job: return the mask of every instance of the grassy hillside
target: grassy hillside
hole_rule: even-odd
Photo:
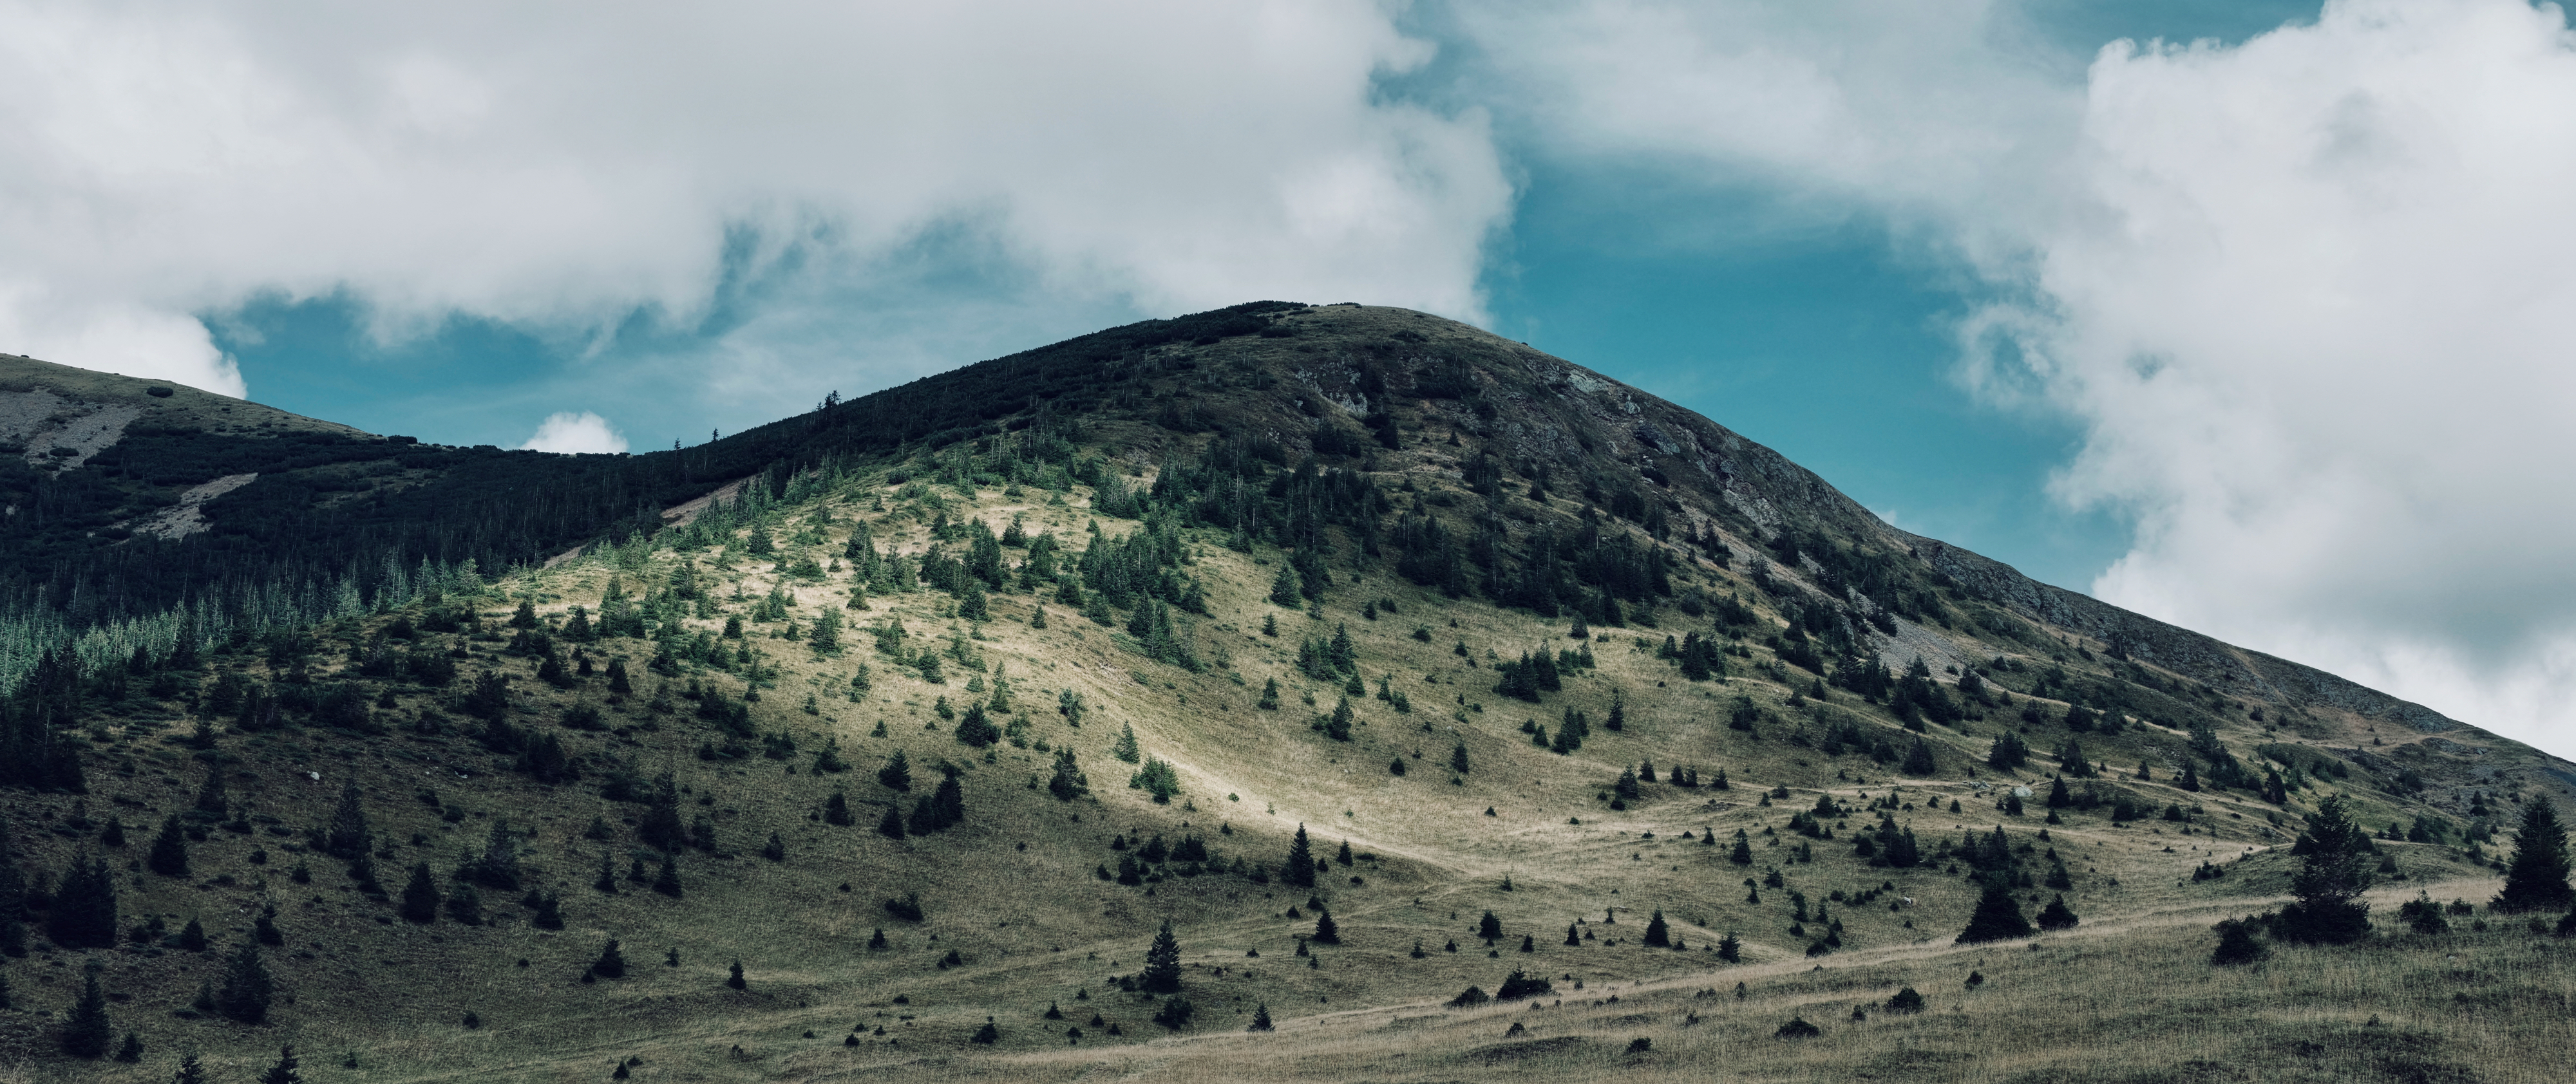
[[[1763,511],[1680,498],[1626,506],[1607,475],[1483,476],[1517,431],[1467,398],[1312,416],[1294,399],[1200,394],[1112,415],[826,465],[668,530],[286,634],[217,643],[201,658],[49,687],[72,700],[87,793],[0,792],[17,865],[46,889],[84,854],[103,856],[118,894],[117,948],[78,952],[49,940],[54,911],[29,909],[28,955],[1,962],[0,1079],[165,1080],[183,1050],[246,1080],[295,1044],[308,1080],[591,1080],[867,1078],[1484,1079],[1505,1076],[1989,1080],[2518,1080],[2552,1076],[2568,1040],[2566,942],[2489,911],[2499,847],[2537,786],[2484,772],[2539,756],[2488,738],[2484,761],[2342,707],[2229,691],[1977,596],[1849,520],[1764,525]],[[2419,841],[2380,840],[2379,934],[2358,948],[2273,947],[2263,964],[2213,968],[2211,923],[2276,907],[2298,862],[2287,845],[2327,792]],[[1525,560],[1537,532],[1596,532],[1584,554],[1656,554],[1665,583],[1621,602],[1618,571],[1567,574],[1583,595],[1545,619],[1481,572],[1453,598],[1417,535],[1375,537],[1334,509],[1434,518],[1465,539],[1484,521]],[[1978,901],[1969,852],[2000,828],[2023,914],[2061,897],[2081,923],[2032,938],[1953,946]],[[273,906],[275,1003],[257,1026],[194,1006]],[[1163,372],[1219,391],[1315,373],[1324,362],[1289,334]],[[66,1059],[57,1040],[91,967],[141,1062]],[[1164,921],[1177,937],[1189,1022],[1166,1027],[1167,997],[1128,991]],[[365,817],[381,898],[324,851],[346,787]],[[1291,517],[1274,530],[1237,530],[1179,514],[1260,491]],[[2450,934],[2407,933],[2391,912],[2418,891],[2477,904]],[[953,770],[963,823],[889,839],[884,815],[910,820]],[[1491,995],[1515,969],[1553,984],[1539,997],[1449,1008],[1469,985]],[[1562,658],[1556,689],[1507,696],[1511,665]],[[170,818],[187,844],[184,875],[149,869],[153,837]],[[1250,454],[1274,431],[1300,443],[1227,479],[1198,465]],[[652,793],[668,772],[683,840],[656,846]],[[443,900],[432,922],[401,914],[416,863]],[[1292,886],[1285,859],[1302,824],[1324,869]],[[1121,884],[1122,861],[1197,839],[1205,858],[1166,855]],[[1089,790],[1063,799],[1048,788],[1069,749]],[[1129,780],[1152,762],[1171,765],[1167,802]],[[1291,471],[1325,425],[1326,462],[1349,473]],[[2019,770],[1988,763],[2007,734],[2033,751]],[[626,975],[584,978],[614,938]],[[1888,863],[1882,818],[1921,861]],[[471,923],[446,903],[482,875]],[[898,753],[911,765],[907,792],[878,779]],[[1370,443],[1369,415],[1389,416],[1397,448]],[[1303,947],[1328,907],[1340,941]],[[968,708],[980,704],[997,734],[978,745]],[[1924,995],[1920,1014],[1885,1008],[1906,987]],[[1795,1016],[1822,1034],[1774,1037]],[[1659,912],[1671,945],[1644,944]],[[2058,774],[2076,801],[2046,804]]]

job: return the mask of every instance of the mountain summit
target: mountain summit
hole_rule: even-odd
[[[2166,1002],[2227,1003],[2240,957],[2327,990],[2331,940],[2413,959],[2456,916],[2553,906],[2567,874],[2549,803],[2570,796],[2575,766],[2345,680],[2135,615],[1883,523],[1810,472],[1702,417],[1523,344],[1402,308],[1265,302],[1111,329],[840,402],[690,450],[572,457],[381,437],[184,389],[0,357],[2,623],[0,941],[12,997],[63,1017],[0,1013],[0,1045],[56,1069],[130,1030],[143,1062],[198,1048],[248,1075],[291,1043],[391,1077],[718,1076],[910,1076],[939,1065],[1036,1078],[1124,1069],[1331,1079],[1575,1060],[1690,1077],[1724,1066],[1857,1073],[1893,1058],[2096,1066],[2086,1022],[2167,1032]],[[2524,1038],[2311,1039],[2304,1016],[2122,1061],[2226,1055],[2254,1075],[2385,1048],[2431,1079]],[[2517,963],[2556,913],[2443,943],[2525,983],[2559,982]],[[2460,899],[2368,907],[2400,882]]]

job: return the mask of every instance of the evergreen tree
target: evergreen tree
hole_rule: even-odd
[[[2504,889],[2490,905],[2498,913],[2515,913],[2539,910],[2565,911],[2576,905],[2576,890],[2569,881],[2571,863],[2565,831],[2558,818],[2553,804],[2546,798],[2534,798],[2526,808],[2506,874]]]
[[[1968,944],[2010,939],[2027,936],[2033,931],[2003,877],[1988,878],[1969,923],[1953,943]]]
[[[2349,817],[2344,797],[2339,794],[2328,796],[2309,818],[2302,868],[2292,879],[2295,901],[2282,909],[2273,929],[2286,940],[2337,944],[2348,943],[2362,937],[2369,928],[2367,903],[2360,898],[2376,879],[2365,851],[2366,835]]]
[[[1074,752],[1068,747],[1057,750],[1055,755],[1053,773],[1048,784],[1049,793],[1062,801],[1070,801],[1088,792],[1087,777],[1079,769]]]
[[[563,929],[565,924],[560,910],[560,897],[550,890],[536,893],[534,913],[531,919],[531,924],[539,929],[554,930]]]
[[[1998,770],[2013,771],[2027,762],[2029,748],[2015,732],[2008,730],[1995,740],[1987,757],[1988,765]]]
[[[275,983],[265,965],[256,942],[244,942],[228,959],[214,998],[215,1010],[227,1018],[243,1024],[259,1024],[265,1021],[275,994]]]
[[[103,860],[83,854],[76,856],[55,889],[48,912],[48,934],[56,944],[72,949],[113,947],[116,943],[118,903],[114,881]]]
[[[208,946],[208,940],[201,923],[197,918],[192,917],[179,935],[179,948],[191,952],[203,952]]]
[[[1265,1003],[1258,1003],[1256,1009],[1253,1020],[1246,1030],[1253,1032],[1269,1032],[1275,1029]]]
[[[283,934],[275,924],[276,906],[272,901],[264,904],[260,913],[255,919],[254,933],[256,942],[273,947],[283,946]]]
[[[1749,837],[1744,829],[1739,828],[1732,848],[1729,855],[1730,862],[1739,865],[1749,865],[1754,861],[1749,842]]]
[[[621,943],[617,940],[611,938],[606,944],[600,957],[589,969],[589,973],[598,977],[614,979],[625,977],[627,965],[622,956]]]
[[[408,883],[402,893],[399,909],[400,916],[408,921],[420,924],[434,923],[442,900],[428,863],[415,863]]]
[[[257,1084],[303,1084],[304,1079],[299,1072],[299,1063],[292,1046],[282,1046],[279,1060],[260,1076]]]
[[[747,990],[747,981],[745,977],[742,963],[737,959],[731,962],[729,976],[725,983],[729,988],[739,991]]]
[[[1569,924],[1563,944],[1569,947],[1580,947],[1580,940],[1578,934],[1578,927],[1573,924]]]
[[[890,804],[884,811],[878,826],[880,834],[890,839],[899,840],[905,839],[907,834],[903,818],[895,805]]]
[[[908,792],[911,788],[911,777],[908,759],[903,750],[897,750],[876,776],[882,785],[899,792]]]
[[[773,831],[762,850],[763,857],[772,862],[783,863],[786,858],[782,835]]]
[[[1908,776],[1914,778],[1929,778],[1937,772],[1937,764],[1932,749],[1924,738],[1918,736],[1913,742],[1912,747],[1903,763],[1902,770]]]
[[[685,842],[685,831],[680,813],[678,788],[673,773],[663,772],[656,778],[654,790],[647,803],[647,807],[638,824],[638,836],[646,845],[665,852],[677,851]]]
[[[146,860],[146,867],[156,874],[172,877],[185,877],[191,874],[185,839],[177,815],[167,817],[151,845]]]
[[[345,860],[355,860],[372,850],[372,840],[357,785],[353,779],[345,783],[331,823],[322,840],[322,849],[326,854]]]
[[[183,1054],[179,1067],[171,1080],[171,1084],[212,1084],[212,1077],[202,1065],[198,1054],[191,1052]]]
[[[1640,944],[1648,947],[1670,947],[1669,926],[1660,910],[1654,910]]]
[[[1146,955],[1145,967],[1138,977],[1139,987],[1147,992],[1167,994],[1177,992],[1181,984],[1180,950],[1170,922],[1167,918],[1163,923]]]
[[[681,897],[683,893],[676,862],[676,854],[666,853],[663,857],[662,865],[652,885],[653,891],[675,898]]]
[[[1452,771],[1460,775],[1468,774],[1470,770],[1469,753],[1464,743],[1462,739],[1455,745],[1450,761]]]
[[[1339,699],[1335,708],[1327,720],[1323,729],[1327,737],[1336,741],[1351,741],[1351,730],[1356,716],[1346,696]]]
[[[844,793],[836,790],[826,801],[824,815],[826,823],[837,826],[848,826],[855,823]]]
[[[108,1014],[106,998],[100,987],[97,970],[91,969],[86,974],[83,994],[68,1014],[60,1038],[61,1049],[72,1057],[92,1059],[105,1055],[114,1037],[112,1023]]]
[[[2052,780],[2052,786],[2046,798],[2046,805],[2053,810],[2073,806],[2074,799],[2063,778],[2059,777]]]
[[[1476,935],[1489,946],[1504,934],[1498,917],[1492,910],[1486,910],[1480,919]]]
[[[1277,606],[1296,608],[1303,604],[1300,579],[1293,567],[1284,562],[1274,580],[1269,598]]]
[[[1294,835],[1288,857],[1282,868],[1282,880],[1285,885],[1312,888],[1316,885],[1315,864],[1305,826],[1301,823]]]
[[[1277,710],[1280,705],[1280,691],[1276,677],[1265,679],[1265,685],[1256,705],[1261,710]]]
[[[1318,944],[1336,945],[1341,942],[1338,932],[1338,927],[1329,910],[1327,906],[1320,909],[1311,941]]]
[[[1731,931],[1718,942],[1716,954],[1720,960],[1730,963],[1741,962],[1741,941],[1735,932]]]
[[[2056,895],[2037,917],[2037,924],[2041,929],[2053,931],[2073,928],[2080,920],[2065,903],[2062,895]]]
[[[1141,749],[1131,725],[1124,725],[1120,736],[1113,742],[1112,755],[1121,761],[1134,764],[1141,760]]]

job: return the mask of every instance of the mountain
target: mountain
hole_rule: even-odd
[[[287,1042],[357,1078],[562,1079],[588,1073],[736,1078],[1124,1071],[1326,1078],[1537,1071],[1871,1073],[1957,1064],[1978,1079],[2162,1079],[2210,1056],[2250,1076],[2464,1080],[2514,1057],[2547,1065],[2544,993],[2564,980],[2515,919],[2430,941],[2393,914],[2391,887],[2485,899],[2528,811],[2575,794],[2576,766],[2337,677],[2133,614],[1883,523],[1809,471],[1707,419],[1520,343],[1402,308],[1262,302],[1099,332],[817,409],[690,450],[571,457],[381,437],[179,387],[0,357],[0,586],[0,778],[8,828],[0,917],[21,924],[0,1048],[39,1076],[162,1080],[182,1048],[251,1076]],[[2203,1042],[2099,1049],[2087,1029],[2171,1038],[2248,1004],[2239,971],[2209,965],[2212,922],[2277,908],[2333,794],[2373,834],[2387,1034],[2294,1012]],[[2445,951],[2484,961],[2485,1031],[2426,1023],[2452,1003],[2405,981]],[[66,1060],[88,958],[139,1064]],[[2343,951],[2297,948],[2295,910],[2264,967],[2290,985],[2342,983]],[[2041,911],[2052,931],[2009,959],[1953,936]],[[280,993],[256,1024],[224,978],[256,954]],[[2296,1005],[2354,1010],[2342,994],[2289,992]],[[1802,1049],[1791,1017],[1830,1033]]]

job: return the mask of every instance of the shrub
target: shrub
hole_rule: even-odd
[[[1498,988],[1494,996],[1498,1000],[1513,1000],[1553,993],[1553,984],[1542,976],[1529,976],[1523,970],[1515,969]]]
[[[1775,1038],[1786,1039],[1802,1039],[1815,1037],[1821,1035],[1821,1029],[1800,1017],[1794,1017],[1775,1031]]]

